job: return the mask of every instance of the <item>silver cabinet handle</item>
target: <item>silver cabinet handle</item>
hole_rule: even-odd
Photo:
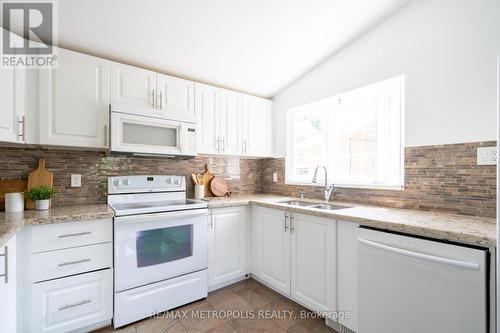
[[[93,301],[90,299],[86,299],[76,303],[62,306],[64,307],[59,308],[59,311],[61,311],[72,308],[87,304],[91,303]]]
[[[152,93],[152,107],[155,108],[155,91],[153,88]]]
[[[222,140],[222,152],[225,153],[225,137],[223,137]]]
[[[285,213],[284,226],[284,232],[286,233],[289,227],[288,228],[287,221],[288,217],[287,213]]]
[[[79,260],[70,262],[66,262],[59,264],[58,263],[58,267],[60,267],[72,265],[82,263],[89,262],[92,260],[90,259],[83,259]]]
[[[162,102],[163,96],[162,91],[160,91],[159,94],[158,99],[159,97],[159,100],[158,109],[162,110],[163,100]]]
[[[216,140],[216,148],[217,152],[221,153],[220,152],[220,137],[217,137]]]
[[[210,213],[210,224],[209,225],[212,230],[213,228],[213,213]]]
[[[294,222],[293,222],[295,218],[295,217],[291,215],[290,218],[290,233],[292,234],[295,230],[294,226]]]
[[[4,277],[4,283],[8,283],[8,246],[5,246],[4,249],[4,254],[0,254],[0,257],[4,256],[4,274],[1,274],[0,277]]]
[[[18,122],[21,126],[21,132],[22,133],[18,134],[18,138],[19,136],[24,143],[25,140],[26,127],[25,116],[22,116],[20,120]]]
[[[79,233],[69,234],[59,235],[58,238],[77,237],[78,236],[89,235],[93,233],[91,232],[81,232]]]

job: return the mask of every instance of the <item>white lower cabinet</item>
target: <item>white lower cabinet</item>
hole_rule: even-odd
[[[291,214],[290,219],[291,227],[291,254],[292,298],[314,311],[323,312],[331,311],[336,308],[335,266],[336,258],[336,229],[334,220],[299,214]]]
[[[238,207],[220,208],[211,210],[209,225],[208,272],[208,281],[209,289],[212,290],[243,277],[247,274],[246,263],[246,257],[247,253],[246,248],[247,229],[246,216],[246,207],[240,206]]]
[[[16,262],[16,237],[14,236],[4,247],[0,248],[0,333],[13,333],[17,332],[17,298],[16,291],[17,293]]]
[[[112,218],[104,219],[32,226],[26,226],[18,235],[18,260],[23,263],[18,270],[18,287],[19,309],[23,309],[18,316],[18,332],[44,333],[87,332],[110,324],[113,316],[113,271]]]
[[[336,309],[336,221],[312,216],[291,213],[280,210],[261,207],[255,207],[253,212],[252,227],[252,272],[258,279],[305,306],[311,310],[321,312],[330,312]]]
[[[262,281],[284,294],[289,295],[291,291],[290,260],[291,249],[290,248],[290,232],[288,219],[288,215],[285,211],[260,207],[255,207],[253,212],[252,223],[252,232],[253,236],[252,247],[253,262],[252,269],[252,273]]]
[[[32,303],[31,332],[49,332],[53,333],[60,332],[67,332],[80,329],[110,319],[113,314],[113,308],[112,303],[113,295],[112,270],[109,269],[100,271],[62,278],[41,283],[34,284],[32,288]]]
[[[358,331],[357,294],[357,230],[359,225],[355,223],[343,221],[338,221],[337,239],[338,243],[337,257],[338,259],[338,310],[350,314],[349,318],[339,320],[339,323],[355,332]]]
[[[65,249],[57,251],[52,251],[33,254],[32,277],[32,282],[37,282],[44,281],[64,276],[68,276],[91,271],[112,267],[112,257],[108,255],[102,255],[106,253],[112,253],[113,249],[111,243],[102,243],[104,244],[91,245],[82,247]]]

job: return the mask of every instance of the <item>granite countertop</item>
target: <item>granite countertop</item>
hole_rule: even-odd
[[[331,211],[288,205],[278,202],[297,198],[272,195],[257,194],[253,195],[234,196],[219,198],[207,198],[209,208],[217,208],[253,204],[266,207],[287,210],[292,212],[342,220],[358,223],[362,225],[414,235],[484,247],[496,247],[496,219],[444,213],[402,209],[376,206],[366,206],[362,205],[336,202],[335,204],[350,207],[344,209]]]
[[[353,222],[367,226],[409,234],[479,246],[490,247],[496,246],[496,223],[495,219],[452,214],[372,206],[344,203],[335,203],[349,207],[341,210],[329,211],[304,207],[287,205],[279,202],[298,198],[263,194],[256,194],[216,198],[207,198],[208,208],[216,208],[237,206],[253,204],[266,207],[287,210],[292,212]],[[80,221],[113,217],[115,212],[106,204],[96,204],[94,205],[86,205],[55,207],[47,211],[26,211],[18,213],[0,213],[0,246],[4,246],[12,236],[16,234],[24,225],[38,225]]]
[[[8,241],[14,235],[26,225],[39,225],[80,221],[98,219],[109,218],[114,216],[113,210],[106,204],[96,204],[92,205],[82,205],[55,207],[47,211],[38,211],[32,210],[16,213],[10,213],[0,212],[0,246],[4,246]]]

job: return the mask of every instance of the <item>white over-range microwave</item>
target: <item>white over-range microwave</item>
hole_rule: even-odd
[[[111,151],[132,153],[140,155],[195,156],[197,155],[197,131],[196,124],[181,120],[171,119],[161,116],[139,115],[136,113],[129,113],[117,107],[111,106],[110,139],[111,147]]]

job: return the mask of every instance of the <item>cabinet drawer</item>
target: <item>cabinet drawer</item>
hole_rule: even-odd
[[[67,332],[93,325],[112,318],[112,299],[113,295],[112,286],[112,269],[106,270],[59,279],[33,285],[32,292],[32,305],[31,332],[42,332],[46,333]]]
[[[86,221],[35,226],[32,229],[32,252],[35,253],[75,247],[112,241],[112,218],[107,219],[93,220]]]
[[[105,243],[61,250],[34,254],[32,256],[32,282],[43,281],[101,269],[112,267],[112,243]]]

